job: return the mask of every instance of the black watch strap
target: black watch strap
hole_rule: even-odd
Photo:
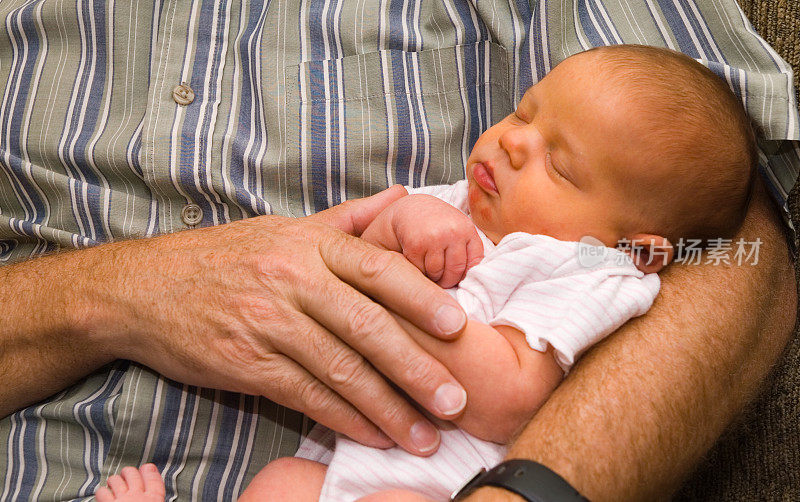
[[[489,471],[483,469],[465,485],[451,496],[451,501],[459,501],[466,497],[479,487],[486,486],[498,487],[515,493],[530,502],[588,502],[588,499],[584,497],[560,476],[543,465],[529,460],[519,459],[514,459],[503,462]]]

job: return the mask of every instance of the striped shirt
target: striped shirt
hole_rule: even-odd
[[[81,248],[117,239],[139,238],[263,214],[305,215],[400,182],[415,186],[456,182],[463,177],[465,158],[480,132],[510,112],[526,88],[567,56],[593,46],[625,42],[665,46],[680,50],[708,65],[732,86],[766,134],[761,146],[761,172],[781,208],[800,168],[800,132],[789,67],[757,36],[733,0],[509,0],[127,0],[1,0],[0,17],[0,263],[12,263],[60,248]],[[0,421],[0,500],[88,499],[110,474],[125,466],[153,460],[165,476],[168,499],[230,500],[237,496],[259,468],[273,458],[294,453],[303,428],[303,416],[260,398],[192,387],[170,381],[134,363],[119,361],[96,371],[75,386]]]

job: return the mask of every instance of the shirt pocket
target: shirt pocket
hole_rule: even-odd
[[[294,213],[313,213],[349,199],[366,196],[396,183],[415,186],[451,183],[463,178],[465,165],[470,149],[482,131],[512,111],[508,61],[505,49],[493,42],[481,41],[476,43],[414,52],[387,50],[317,61],[310,61],[287,67],[285,72],[286,132],[285,157],[287,166],[297,166],[299,176],[292,176],[298,185],[293,189],[302,194]]]

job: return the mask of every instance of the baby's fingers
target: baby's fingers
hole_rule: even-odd
[[[442,277],[445,270],[445,249],[441,248],[432,248],[425,254],[424,265],[424,273],[430,280],[437,283]]]
[[[445,256],[444,271],[437,283],[443,288],[449,288],[458,284],[465,274],[467,267],[467,251],[465,246],[461,243],[448,246],[445,252]]]
[[[484,258],[484,249],[483,244],[479,236],[476,235],[468,240],[466,248],[467,256],[467,263],[466,270],[478,264]]]

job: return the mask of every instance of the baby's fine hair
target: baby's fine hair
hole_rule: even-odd
[[[641,110],[649,132],[646,141],[654,147],[651,162],[667,165],[673,174],[665,187],[663,178],[653,178],[652,185],[640,187],[654,197],[642,217],[657,222],[659,234],[676,243],[679,238],[698,239],[728,238],[734,235],[743,221],[753,190],[757,160],[755,129],[741,102],[725,81],[708,68],[685,54],[664,48],[636,45],[619,45],[592,49],[586,52],[597,52],[600,66],[608,68],[612,79],[618,79],[617,92],[622,92]]]

